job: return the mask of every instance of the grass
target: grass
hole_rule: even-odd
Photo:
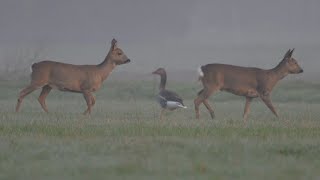
[[[85,102],[81,95],[53,91],[48,97],[47,102],[50,114],[43,113],[36,99],[39,92],[32,94],[25,99],[20,113],[14,113],[14,108],[18,91],[24,83],[16,83],[0,82],[0,179],[258,179],[319,179],[320,159],[320,114],[319,89],[317,84],[306,84],[302,86],[297,83],[285,83],[276,88],[273,97],[275,106],[279,110],[281,118],[277,120],[261,101],[254,101],[248,124],[244,124],[241,117],[244,105],[244,100],[228,94],[215,95],[212,102],[216,111],[216,120],[211,120],[204,107],[201,107],[201,119],[195,121],[192,100],[192,93],[196,93],[199,87],[194,85],[183,84],[171,87],[185,97],[188,109],[166,113],[166,120],[158,121],[159,108],[153,99],[154,88],[152,83],[144,82],[140,84],[121,82],[107,82],[102,90],[97,93],[97,102],[90,117],[80,115],[85,109]]]

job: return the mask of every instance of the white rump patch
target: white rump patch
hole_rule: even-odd
[[[32,66],[37,62],[32,61],[30,65],[30,71],[32,74],[33,71]]]
[[[201,65],[198,69],[199,76],[202,77],[204,76],[204,74],[201,68]]]

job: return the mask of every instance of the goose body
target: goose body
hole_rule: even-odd
[[[157,99],[158,102],[162,108],[170,110],[174,110],[178,108],[186,108],[188,107],[184,106],[183,101],[177,94],[171,91],[165,90],[163,90],[159,92]]]
[[[166,71],[162,68],[160,68],[155,71],[151,74],[156,74],[160,75],[161,80],[160,78],[159,92],[157,96],[157,101],[161,107],[162,109],[161,113],[160,118],[161,119],[163,111],[166,110],[172,110],[170,111],[180,108],[188,108],[184,105],[183,100],[177,93],[166,89],[166,82],[167,78]]]

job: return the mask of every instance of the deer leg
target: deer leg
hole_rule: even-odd
[[[94,96],[94,95],[91,96],[92,106],[94,106],[95,105],[96,99]]]
[[[26,96],[31,93],[39,87],[34,85],[32,85],[32,84],[28,86],[22,90],[21,91],[19,94],[19,98],[18,98],[16,106],[16,112],[18,112],[20,108],[22,102],[25,96]]]
[[[246,122],[248,115],[250,111],[250,105],[252,101],[252,98],[250,97],[246,97],[246,101],[245,106],[243,117]]]
[[[213,87],[215,88],[209,88],[211,89],[205,88],[198,93],[198,96],[194,101],[196,115],[196,119],[199,119],[199,115],[200,115],[199,111],[199,107],[201,103],[205,103],[204,104],[208,110],[212,119],[214,119],[215,116],[214,113],[213,109],[212,109],[207,100],[210,96],[212,94],[219,89],[217,88]]]
[[[266,95],[262,95],[264,96],[260,96],[262,100],[266,105],[273,113],[276,117],[279,117],[277,112],[274,107],[270,99],[270,96]]]
[[[207,99],[206,98],[203,102],[203,103],[207,109],[210,113],[211,118],[214,119],[215,117],[214,111],[210,105]]]
[[[200,104],[204,101],[203,100],[199,95],[194,101],[195,111],[196,115],[196,119],[199,119],[200,113],[199,112],[199,108]]]
[[[39,97],[38,100],[41,106],[46,113],[48,113],[48,109],[46,105],[45,100],[47,96],[50,92],[52,88],[48,85],[47,85],[43,87]]]
[[[92,104],[93,103],[92,100],[93,98],[91,93],[89,92],[83,92],[83,95],[86,101],[88,107],[87,108],[85,112],[83,113],[84,115],[91,114],[91,110]]]

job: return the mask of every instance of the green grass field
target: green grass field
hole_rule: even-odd
[[[205,108],[201,105],[201,120],[195,120],[192,99],[200,88],[199,84],[169,84],[170,87],[180,93],[184,98],[189,109],[166,113],[166,120],[159,121],[159,108],[153,98],[156,88],[152,82],[123,82],[107,81],[100,91],[96,93],[97,102],[90,117],[86,117],[81,114],[86,108],[83,95],[53,91],[46,100],[50,111],[49,115],[44,113],[37,101],[38,91],[34,92],[24,100],[20,113],[14,113],[17,94],[28,82],[7,82],[1,81],[0,86],[0,179],[144,179],[320,179],[320,85],[302,82],[282,83],[273,92],[273,101],[282,118],[278,119],[258,100],[253,102],[248,124],[244,124],[242,118],[244,103],[243,98],[224,93],[217,94],[209,101],[215,106],[216,120],[211,120]]]

